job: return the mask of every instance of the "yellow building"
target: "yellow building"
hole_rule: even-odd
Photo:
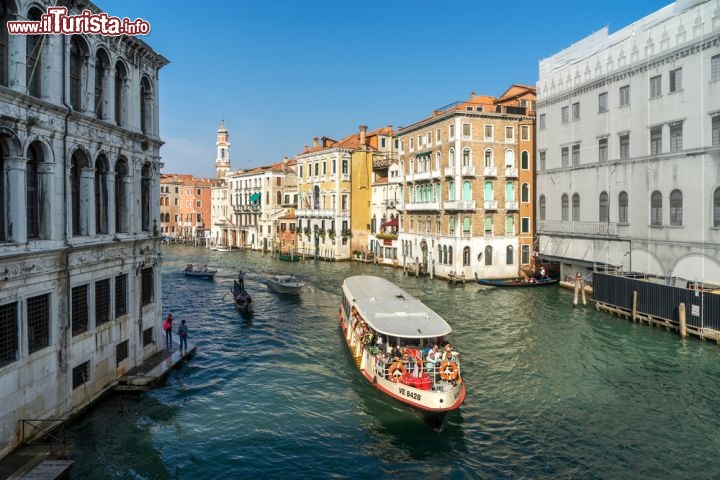
[[[298,189],[299,197],[297,210],[300,250],[305,255],[334,260],[349,259],[353,251],[360,251],[367,248],[369,235],[372,170],[372,162],[374,155],[390,146],[392,129],[387,127],[368,133],[366,126],[360,126],[359,132],[337,141],[327,137],[315,138],[312,147],[306,146],[302,153],[296,155]]]

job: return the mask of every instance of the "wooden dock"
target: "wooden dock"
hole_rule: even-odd
[[[139,366],[130,370],[126,374],[119,378],[117,384],[114,389],[118,391],[145,391],[158,386],[166,377],[172,369],[176,368],[190,357],[195,354],[197,347],[189,341],[187,345],[187,349],[181,351],[179,347],[179,338],[173,334],[173,341],[172,350],[169,351],[165,349],[149,358]]]
[[[72,460],[44,460],[36,467],[26,474],[18,478],[25,480],[62,480],[70,478],[70,471],[74,463]]]

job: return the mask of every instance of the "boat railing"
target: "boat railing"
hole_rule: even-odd
[[[450,357],[443,360],[430,361],[426,358],[422,358],[422,350],[418,348],[406,348],[411,351],[403,359],[383,357],[380,348],[374,346],[365,349],[365,354],[369,356],[367,360],[368,368],[375,376],[389,382],[399,383],[422,390],[443,391],[453,387],[462,381],[460,357],[459,352],[454,352]]]

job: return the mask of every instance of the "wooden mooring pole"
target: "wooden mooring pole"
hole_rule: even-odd
[[[582,275],[578,272],[575,277],[574,292],[574,298],[573,302],[574,306],[578,305],[579,296],[582,295],[582,302],[585,307],[586,303],[586,296],[585,291],[582,284]]]
[[[634,323],[637,319],[637,303],[638,297],[637,290],[633,290],[632,309],[632,317]]]
[[[680,303],[679,308],[680,333],[681,338],[687,338],[686,313],[686,308],[685,303]]]

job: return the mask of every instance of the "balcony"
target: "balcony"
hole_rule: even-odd
[[[430,171],[425,171],[423,172],[416,172],[414,175],[414,181],[429,180],[430,178]]]
[[[447,177],[452,177],[456,174],[455,173],[454,167],[445,167],[444,170],[444,176]]]
[[[406,203],[404,207],[406,211],[438,211],[440,208],[440,202],[423,202],[421,203]]]
[[[493,200],[491,201],[485,201],[483,202],[484,206],[483,205],[484,210],[497,210],[497,201]]]
[[[497,168],[495,167],[484,167],[483,174],[486,177],[497,177]]]
[[[508,178],[517,178],[518,176],[518,169],[514,167],[506,167],[505,170],[505,177]]]
[[[475,167],[473,166],[463,166],[461,170],[461,174],[464,176],[469,176],[474,177],[476,176]]]
[[[405,175],[405,181],[408,182],[413,182],[414,180],[414,173],[410,172]]]
[[[617,236],[617,223],[613,222],[606,222],[554,221],[537,221],[537,234],[550,234],[555,233],[602,237],[613,236]]]
[[[335,216],[336,214],[335,210],[325,209],[298,209],[295,214],[299,217],[322,218],[329,218]]]
[[[474,211],[476,208],[475,201],[450,201],[442,203],[444,210],[465,211]]]
[[[350,180],[350,174],[348,173],[344,173],[342,174],[341,175],[341,181],[349,182]]]
[[[514,211],[518,210],[519,207],[518,206],[519,202],[517,201],[506,201],[505,204],[505,210],[511,211],[515,210]]]
[[[434,169],[433,171],[432,169],[431,176],[433,178],[440,178],[441,176],[441,170],[439,169]]]

